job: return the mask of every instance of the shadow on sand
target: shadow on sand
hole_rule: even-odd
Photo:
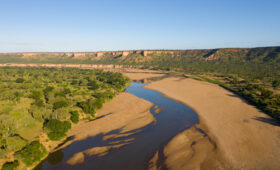
[[[272,118],[262,117],[254,117],[256,118],[252,118],[255,120],[270,124],[271,125],[276,126],[280,126],[280,122]]]
[[[140,83],[133,83],[133,85],[127,88],[127,92],[151,102],[158,106],[159,108],[163,108],[160,114],[155,113],[156,108],[152,107],[150,110],[156,120],[156,121],[149,124],[141,128],[125,132],[121,129],[117,129],[104,134],[103,133],[80,141],[76,141],[72,143],[67,147],[58,152],[51,154],[38,168],[49,170],[50,169],[75,169],[80,170],[93,169],[112,170],[110,169],[119,170],[125,170],[130,169],[137,170],[148,169],[149,165],[149,160],[153,157],[156,152],[158,152],[157,168],[166,169],[164,165],[164,159],[163,148],[172,138],[181,132],[191,127],[199,121],[196,113],[192,109],[181,103],[166,97],[160,93],[149,89],[141,88],[146,84]],[[80,164],[70,165],[66,162],[76,154],[81,152],[84,152],[84,158]],[[97,150],[100,149],[105,152],[97,153],[99,152],[92,153]],[[55,161],[47,161],[50,160],[60,160],[59,162]],[[57,156],[54,154],[58,154],[57,158],[51,158]],[[105,151],[101,149],[105,147]]]

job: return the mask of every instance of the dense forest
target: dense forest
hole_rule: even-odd
[[[76,123],[80,120],[94,120],[96,111],[101,108],[104,103],[112,98],[120,92],[124,91],[130,80],[119,73],[107,72],[100,70],[90,70],[70,68],[40,68],[36,67],[16,68],[6,67],[0,69],[0,162],[2,169],[12,169],[16,167],[24,168],[33,166],[48,154],[48,149],[43,143],[50,141],[56,141],[64,139],[68,130]]]
[[[145,51],[141,52],[135,51],[130,52],[128,55],[124,55],[110,52],[105,52],[100,56],[90,53],[86,53],[82,56],[68,55],[65,53],[41,53],[29,55],[22,53],[16,53],[0,54],[0,63],[57,63],[92,64],[109,64],[128,65],[143,68],[156,69],[172,71],[181,71],[191,73],[209,73],[232,74],[251,80],[260,79],[258,80],[272,81],[280,79],[280,47],[263,47],[261,48],[247,48],[225,49],[194,50],[162,51],[150,51],[150,53],[144,54]]]

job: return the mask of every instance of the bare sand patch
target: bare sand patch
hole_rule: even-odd
[[[188,169],[193,169],[191,170],[198,169],[232,169],[223,156],[216,147],[216,143],[208,136],[198,131],[198,129],[202,128],[201,125],[196,125],[190,129],[188,129],[177,135],[164,147],[164,154],[166,157],[165,163],[167,168],[175,170]]]
[[[144,73],[138,72],[140,73],[136,72],[123,72],[123,74],[133,80],[138,81],[136,80],[141,80],[149,78],[160,77],[165,75],[166,74],[158,73],[148,73],[142,72]]]
[[[233,169],[279,169],[280,153],[280,126],[273,121],[270,117],[261,112],[253,106],[249,105],[243,100],[234,94],[217,85],[186,78],[176,78],[172,77],[157,81],[147,85],[146,88],[159,91],[170,97],[183,102],[194,109],[199,115],[201,124],[205,124],[208,130],[207,132],[216,142],[219,153],[218,157],[223,156]],[[203,145],[196,145],[199,151],[202,146],[202,150],[206,155],[201,154],[199,159],[204,160],[199,166],[195,166],[199,161],[195,163],[191,163],[187,165],[183,163],[181,157],[186,158],[191,154],[186,149],[190,144],[189,142],[192,137],[191,131],[188,130],[172,139],[165,149],[166,159],[167,166],[176,169],[180,169],[179,165],[188,168],[195,169],[199,168],[204,169],[209,169],[209,165],[213,166],[213,160],[205,159],[201,157],[211,157],[211,146],[202,140]],[[185,152],[181,151],[185,148]]]
[[[84,162],[84,154],[82,152],[78,152],[80,153],[77,153],[71,158],[67,161],[68,164],[73,165],[80,164]]]
[[[150,158],[149,165],[149,170],[157,170],[158,169],[157,166],[157,162],[159,158],[158,159],[159,155],[158,157],[159,152],[157,151],[151,159]]]
[[[162,112],[164,110],[161,108],[156,108],[158,109],[154,110],[154,113],[158,114]]]
[[[105,133],[114,130],[119,129],[121,134],[132,130],[140,128],[150,123],[156,119],[151,115],[149,110],[153,104],[143,99],[141,99],[127,92],[123,92],[117,96],[111,101],[107,103],[97,112],[97,116],[101,116],[106,115],[109,113],[111,114],[105,117],[91,122],[82,123],[81,125],[77,126],[70,130],[68,134],[70,136],[74,135],[76,140],[80,140],[84,139],[89,136],[94,136],[100,133]]]
[[[115,70],[116,71],[121,72],[123,74],[128,77],[132,80],[134,81],[145,80],[151,78],[161,77],[167,74],[161,71],[152,70],[140,69],[135,69],[129,68],[131,69]]]

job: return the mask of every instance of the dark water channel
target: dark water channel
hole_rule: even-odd
[[[105,134],[100,134],[96,136],[87,138],[87,139],[80,141],[76,141],[67,147],[49,155],[47,159],[42,162],[36,169],[41,169],[45,170],[54,169],[73,169],[82,170],[86,169],[91,170],[137,170],[148,169],[149,161],[156,151],[159,151],[159,158],[157,165],[161,166],[161,169],[166,169],[163,163],[164,158],[163,153],[163,147],[176,135],[186,129],[191,127],[199,121],[196,113],[190,108],[183,104],[164,96],[159,92],[143,88],[142,87],[146,84],[133,82],[133,84],[125,90],[130,93],[153,103],[160,108],[161,113],[156,113],[156,108],[152,106],[151,112],[156,119],[156,121],[149,124],[143,128],[134,130],[130,132],[127,132],[128,136],[115,138],[106,140],[102,140],[104,136],[115,134],[120,134],[121,128]],[[93,156],[85,156],[85,160],[84,163],[71,166],[65,162],[76,153],[77,153],[93,147],[111,146],[114,142],[127,143],[126,139],[134,139],[124,146],[119,148],[111,149],[107,155],[101,157]]]

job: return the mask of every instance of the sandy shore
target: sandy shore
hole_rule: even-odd
[[[164,73],[158,71],[148,70],[132,69],[126,69],[125,71],[121,71],[124,75],[128,77],[132,80],[134,81],[143,80],[150,78],[161,77],[165,75]]]
[[[200,126],[205,124],[210,140],[204,140],[200,135],[196,136],[188,130],[178,135],[168,143],[164,150],[165,155],[167,156],[166,163],[169,168],[176,169],[181,169],[182,167],[194,169],[207,169],[215,167],[238,169],[279,169],[280,153],[280,126],[276,122],[266,115],[244,101],[234,94],[216,85],[191,79],[183,78],[173,78],[175,77],[153,82],[145,87],[147,88],[159,91],[168,96],[184,103],[193,108],[198,114],[200,118]],[[189,143],[196,140],[205,144]],[[191,148],[192,153],[187,153],[187,148]],[[195,158],[193,153],[196,153],[198,158]],[[224,163],[228,164],[225,166],[220,166]],[[212,146],[208,142],[212,140]],[[198,159],[198,161],[186,161]],[[183,163],[188,162],[192,164]]]
[[[155,120],[155,119],[149,111],[153,104],[145,100],[139,98],[129,93],[123,92],[117,96],[111,101],[105,104],[97,113],[98,116],[102,116],[106,115],[105,117],[89,122],[85,122],[73,127],[68,134],[70,136],[74,136],[75,138],[61,147],[64,147],[78,140],[82,140],[92,136],[96,136],[98,135],[102,136],[104,142],[108,139],[117,138],[121,136],[130,135],[137,132],[129,132],[142,127],[145,126]],[[73,155],[73,157],[66,162],[71,165],[83,163],[84,161],[84,155],[93,156],[91,155],[101,156],[106,155],[108,150],[112,148],[116,148],[127,144],[131,141],[133,141],[133,138],[128,141],[121,141],[117,142],[113,145],[111,144],[107,146],[99,147],[94,147],[77,153]]]
[[[171,77],[148,84],[146,88],[152,89],[161,92],[169,97],[182,102],[194,109],[199,114],[200,123],[194,127],[183,132],[171,139],[164,149],[165,161],[167,168],[176,170],[187,169],[279,169],[280,165],[278,165],[280,150],[279,146],[280,142],[280,128],[279,124],[266,115],[244,101],[234,94],[216,85],[187,78]],[[148,109],[154,104],[127,93],[122,93],[106,104],[98,111],[97,116],[108,115],[92,122],[84,122],[77,125],[69,132],[68,136],[75,136],[75,139],[62,146],[62,148],[78,140],[82,140],[92,136],[102,135],[104,141],[111,138],[117,138],[123,135],[130,135],[129,131],[140,128],[155,120]],[[109,146],[99,147],[94,147],[75,154],[66,162],[71,165],[80,164],[84,162],[85,155],[92,156],[101,156],[106,155],[111,148],[116,148],[130,143],[133,139],[129,141],[121,141]],[[157,72],[151,72],[147,71],[143,72],[136,70],[123,73],[133,80],[139,80],[154,77],[159,77],[164,75]],[[150,169],[159,169],[158,160],[158,152],[156,152],[150,163]],[[206,136],[198,130],[203,129],[207,134]],[[108,133],[116,130],[116,133]]]

